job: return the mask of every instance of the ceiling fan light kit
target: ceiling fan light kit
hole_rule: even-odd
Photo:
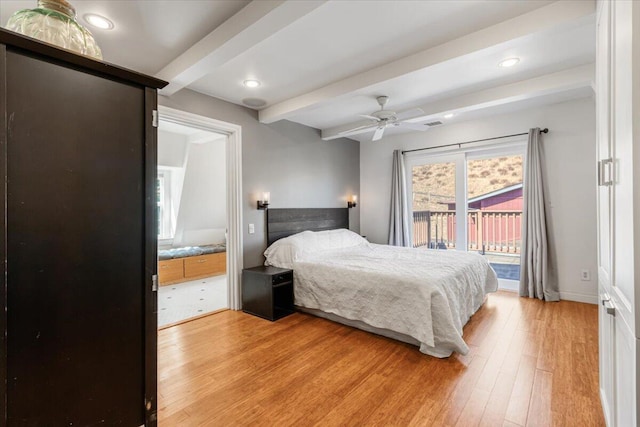
[[[420,116],[424,114],[423,109],[417,108],[396,112],[392,110],[385,110],[385,106],[389,100],[389,96],[379,96],[375,98],[380,106],[380,110],[367,115],[358,115],[361,117],[374,122],[370,125],[359,126],[339,133],[341,135],[347,136],[351,134],[369,132],[367,131],[375,130],[371,141],[376,141],[381,139],[387,127],[403,127],[415,130],[425,131],[428,127],[424,125],[408,122]]]

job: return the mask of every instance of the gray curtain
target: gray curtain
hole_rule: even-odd
[[[391,191],[391,208],[390,217],[389,236],[388,241],[389,245],[402,246],[411,246],[410,225],[408,213],[408,203],[405,177],[404,156],[401,150],[395,150],[393,154],[392,186]]]
[[[559,301],[559,294],[557,284],[550,280],[549,263],[549,251],[547,239],[547,230],[545,214],[545,197],[543,185],[542,166],[542,145],[540,129],[534,128],[529,130],[524,179],[522,241],[519,295],[549,301]]]

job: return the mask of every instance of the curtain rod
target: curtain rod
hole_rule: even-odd
[[[419,151],[429,150],[432,149],[449,147],[454,146],[460,146],[466,144],[487,141],[506,138],[520,136],[528,135],[528,132],[522,133],[516,134],[506,135],[483,139],[469,141],[438,146],[422,148],[402,151],[402,154]],[[549,128],[545,128],[541,130],[540,129],[540,133],[545,133],[545,134],[549,132]]]

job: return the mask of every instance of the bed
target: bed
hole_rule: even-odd
[[[357,234],[340,227],[344,222],[315,219],[313,224],[298,219],[295,212],[278,213],[268,212],[276,218],[287,217],[286,221],[274,220],[272,229],[276,230],[265,253],[265,264],[294,270],[294,302],[298,309],[345,324],[419,346],[421,352],[439,358],[449,357],[454,351],[465,355],[469,349],[462,337],[463,327],[484,302],[487,293],[497,290],[497,277],[488,262],[479,254],[466,252],[405,248],[373,244]],[[305,212],[303,216],[308,218],[311,213]],[[310,230],[300,231],[307,226]],[[272,225],[268,218],[268,228]]]

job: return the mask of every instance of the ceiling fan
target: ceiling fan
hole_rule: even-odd
[[[386,128],[391,126],[395,127],[400,126],[411,129],[423,131],[429,128],[427,126],[416,123],[411,123],[407,121],[425,114],[423,110],[419,108],[410,109],[398,112],[383,109],[388,101],[389,96],[378,96],[376,99],[381,109],[368,115],[358,115],[372,121],[372,124],[357,127],[339,133],[339,135],[344,136],[348,134],[362,133],[375,129],[372,139],[373,142],[381,139]]]

